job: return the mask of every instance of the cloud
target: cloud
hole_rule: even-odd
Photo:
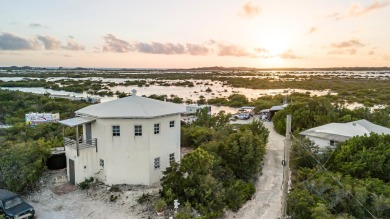
[[[61,42],[57,39],[53,37],[49,36],[37,36],[37,39],[43,43],[46,50],[56,50],[61,49]]]
[[[260,14],[261,13],[261,9],[260,6],[256,5],[254,5],[252,1],[249,1],[242,6],[241,11],[237,14],[243,17],[250,18],[252,18]]]
[[[308,31],[307,34],[311,34],[317,31],[317,28],[315,26],[311,27]]]
[[[12,34],[10,33],[4,33],[0,34],[0,50],[34,50],[39,49],[39,47],[36,41],[28,40]]]
[[[103,47],[103,52],[117,52],[119,53],[134,52],[152,54],[177,55],[183,55],[204,56],[214,54],[221,56],[250,57],[253,58],[270,58],[272,57],[267,49],[263,48],[256,48],[250,51],[245,48],[238,45],[215,41],[216,40],[211,40],[204,44],[188,43],[184,44],[176,43],[146,42],[135,42],[131,43],[124,40],[119,39],[112,34],[108,34],[104,37],[105,41],[105,45]],[[94,52],[96,53],[99,48],[94,46]]]
[[[390,56],[386,55],[385,55],[381,58],[386,61],[390,61]]]
[[[256,54],[252,56],[255,58],[271,58],[273,57],[269,52],[267,49],[263,48],[255,48],[254,50]]]
[[[284,52],[280,54],[279,53],[279,57],[283,59],[301,59],[304,57],[301,57],[295,54],[294,53],[292,50],[288,50]]]
[[[166,43],[150,42],[152,43],[137,43],[136,42],[135,47],[138,52],[144,53],[159,54],[173,55],[171,54],[184,54],[186,51],[184,46],[180,44]]]
[[[103,51],[106,52],[113,52],[124,53],[129,52],[133,50],[133,48],[131,44],[123,40],[119,39],[113,35],[111,34],[107,34],[104,38],[106,44],[103,47]]]
[[[329,50],[327,54],[332,55],[338,55],[346,53],[342,50],[330,50],[330,52]]]
[[[352,39],[352,40],[340,42],[341,43],[335,43],[331,44],[331,47],[334,48],[340,49],[354,47],[362,47],[366,45],[362,43],[358,40],[356,40]]]
[[[43,28],[48,29],[50,28],[46,26],[38,23],[31,23],[30,22],[29,27],[34,28]]]
[[[350,49],[332,50],[328,51],[327,55],[328,54],[331,55],[339,55],[346,54],[353,55],[357,53],[357,49],[353,48],[348,48]]]
[[[376,51],[372,50],[368,52],[368,55],[374,55],[376,53],[374,52]]]
[[[212,50],[211,49],[207,47],[202,45],[196,44],[187,43],[186,45],[187,51],[190,55],[205,55],[210,54],[208,53]]]
[[[267,49],[263,48],[255,48],[255,51],[259,53],[269,53],[269,51]]]
[[[357,48],[367,46],[358,40],[354,39],[351,39],[353,40],[338,42],[340,43],[332,43],[330,46],[331,50],[327,53],[331,55],[335,55],[346,54],[353,55],[357,53]]]
[[[327,17],[330,17],[334,18],[337,20],[354,17],[358,17],[369,13],[373,11],[381,9],[387,7],[389,4],[389,2],[381,2],[377,0],[376,0],[371,3],[367,5],[363,6],[358,3],[352,3],[349,7],[344,14],[343,14],[339,12],[335,12],[332,14]]]
[[[170,55],[179,54],[202,55],[206,55],[212,50],[207,47],[202,45],[188,43],[184,45],[182,44],[169,43],[151,42],[139,42],[131,43],[124,40],[119,39],[111,34],[107,34],[104,38],[106,43],[103,47],[103,52],[116,52],[120,53],[133,52],[133,51],[141,53],[156,54],[161,54]]]
[[[233,56],[240,57],[249,56],[253,56],[253,54],[249,53],[246,49],[240,46],[231,44],[226,44],[218,43],[217,46],[218,46],[218,50],[217,55],[220,56]]]
[[[85,50],[85,46],[80,44],[79,44],[73,40],[71,39],[72,40],[68,40],[66,45],[61,47],[64,48],[62,49],[76,51]]]

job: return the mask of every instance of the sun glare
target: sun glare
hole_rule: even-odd
[[[262,39],[260,39],[260,42],[263,48],[267,49],[270,54],[270,55],[275,56],[289,49],[288,40],[288,36],[284,33],[269,33],[262,37]]]
[[[268,51],[268,55],[273,57],[275,58],[280,54],[284,52],[289,49],[290,49],[291,45],[289,45],[290,43],[290,38],[289,33],[285,30],[287,29],[275,28],[266,28],[269,29],[265,31],[260,34],[257,38],[257,42],[258,46]]]

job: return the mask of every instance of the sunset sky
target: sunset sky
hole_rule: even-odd
[[[140,1],[118,0],[76,0],[56,1],[50,0],[28,1],[2,0],[0,8],[0,66],[22,65],[56,67],[116,67],[139,68],[187,68],[213,66],[270,68],[275,67],[369,67],[390,66],[390,0],[363,0],[359,1],[339,0],[324,0],[320,1],[306,0],[282,0],[278,1],[264,0],[243,1],[239,0],[212,0],[206,1],[184,0],[144,0]]]

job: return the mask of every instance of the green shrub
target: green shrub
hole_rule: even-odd
[[[233,185],[228,188],[227,189],[226,194],[226,198],[227,206],[235,212],[239,210],[246,201],[251,199],[256,190],[253,184],[251,183],[245,183],[245,182],[241,180],[236,180]]]
[[[165,210],[167,206],[166,202],[162,199],[159,200],[155,203],[154,208],[157,212],[163,212]]]
[[[138,197],[137,201],[139,204],[143,204],[143,203],[151,201],[151,195],[148,193],[145,194],[144,192],[140,197]]]
[[[110,200],[108,201],[112,202],[116,202],[118,198],[118,196],[116,195],[110,195]]]
[[[9,146],[0,147],[0,187],[17,193],[22,193],[33,190],[37,185],[37,183],[45,168],[46,161],[50,154],[50,145],[45,140],[41,139],[40,140],[26,143],[13,144]]]
[[[85,190],[90,188],[90,184],[94,182],[94,178],[93,177],[89,177],[91,178],[86,179],[82,182],[77,185],[78,188],[82,190]]]

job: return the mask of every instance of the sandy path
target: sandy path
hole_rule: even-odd
[[[284,137],[276,133],[273,127],[273,122],[266,122],[265,125],[270,132],[269,139],[267,146],[267,151],[264,160],[264,164],[262,174],[256,184],[256,192],[252,199],[245,204],[238,212],[227,212],[225,219],[235,218],[260,219],[275,219],[280,218],[281,210],[282,192],[281,188],[283,177],[283,167],[281,164],[284,152]]]

